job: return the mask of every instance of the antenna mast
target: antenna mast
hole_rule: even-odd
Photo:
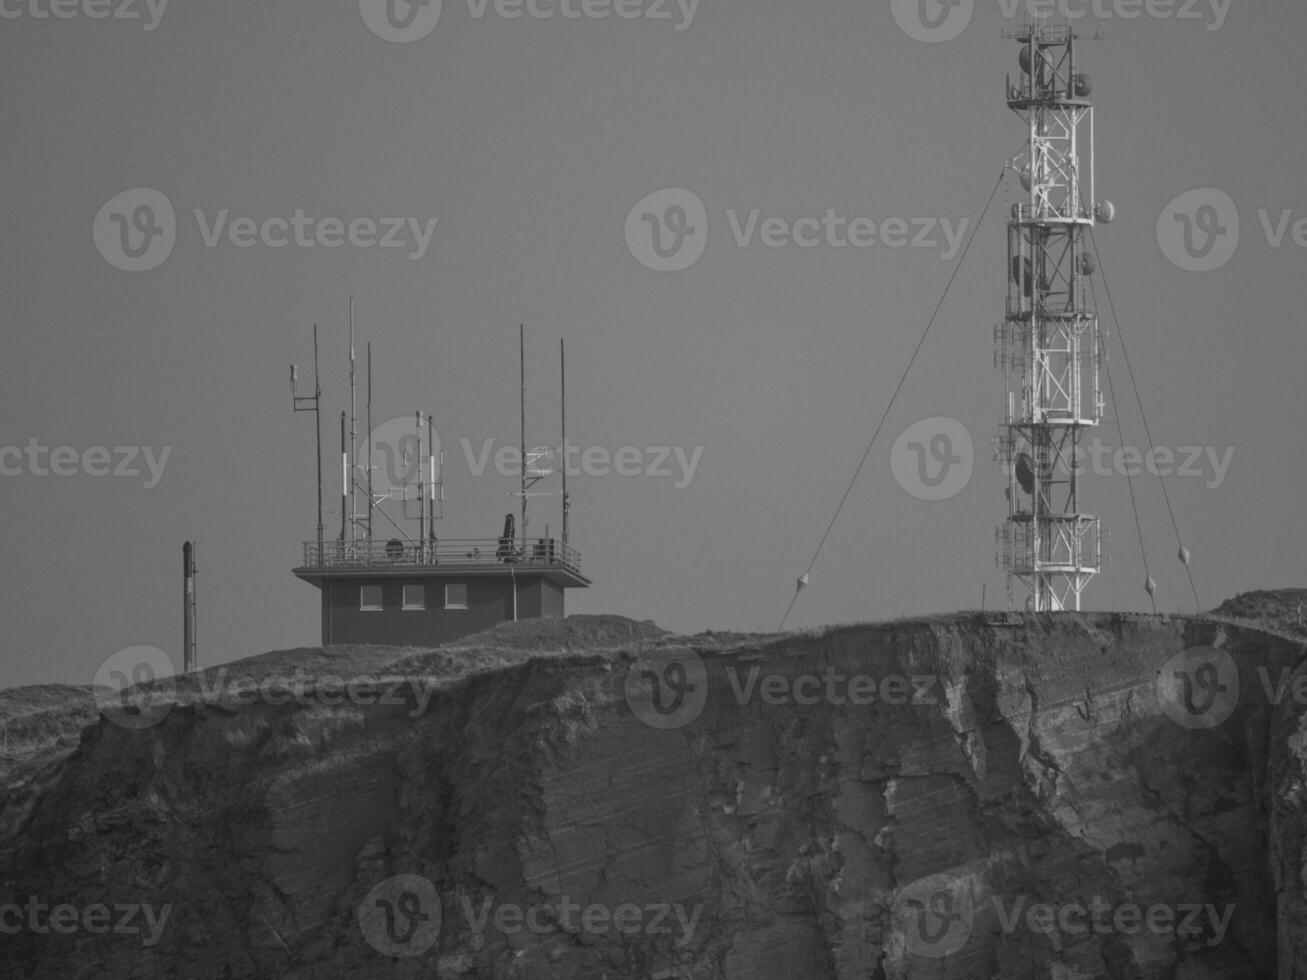
[[[314,346],[314,390],[311,396],[298,396],[296,388],[298,374],[296,365],[291,365],[292,406],[294,412],[311,411],[315,414],[316,441],[317,527],[318,562],[322,560],[324,535],[322,491],[322,451],[320,417],[320,402],[321,394],[319,372],[317,327],[315,323],[313,328]]]
[[[350,406],[349,431],[350,440],[349,471],[348,491],[349,495],[349,540],[354,543],[357,535],[357,504],[356,497],[357,447],[356,362],[355,356],[353,315],[354,301],[352,295],[349,299],[349,360]]]
[[[343,551],[347,536],[347,525],[350,516],[348,496],[349,492],[349,468],[350,464],[347,440],[347,431],[346,412],[342,410],[340,418],[340,436],[342,489],[341,498],[341,520],[340,541]]]
[[[564,339],[560,338],[560,367],[562,458],[561,462],[562,498],[562,544],[567,544],[569,539],[570,513],[570,500],[567,488],[567,476],[568,454],[566,414],[566,368]]]
[[[441,464],[443,478],[443,459],[438,460],[437,455],[433,414],[427,413],[429,468],[429,485],[430,489],[428,523],[428,537],[431,547],[431,554],[434,560],[436,547],[435,521],[437,514],[437,493],[442,506],[440,510],[443,518],[443,482],[437,483],[437,464]]]
[[[527,456],[525,445],[525,397],[526,393],[524,339],[524,324],[520,324],[519,338],[520,342],[520,374],[521,382],[520,405],[520,448],[521,518],[522,550],[524,554],[527,542],[528,520],[527,507],[528,509]]]
[[[367,539],[369,543],[373,538],[373,511],[374,507],[373,476],[373,434],[372,403],[372,358],[371,343],[367,342],[367,417],[368,439],[366,459],[367,465]]]
[[[997,360],[1003,369],[1008,395],[1003,434],[998,438],[998,454],[1007,471],[1009,516],[998,530],[999,560],[1007,571],[1009,606],[1017,582],[1029,590],[1026,609],[1039,612],[1080,609],[1081,592],[1102,568],[1102,534],[1098,517],[1080,512],[1077,450],[1084,431],[1100,424],[1105,405],[1099,376],[1103,355],[1098,321],[1086,284],[1096,268],[1086,230],[1115,216],[1111,202],[1095,203],[1092,86],[1089,76],[1075,69],[1075,35],[1069,25],[1042,22],[1005,36],[1019,40],[1021,75],[1007,81],[1007,105],[1029,126],[1028,146],[1008,164],[1008,176],[1017,175],[1023,192],[1011,207],[1007,229],[1009,286],[1005,321],[996,328]],[[1087,146],[1088,168],[1081,167],[1080,142]]]
[[[422,465],[422,438],[423,422],[422,413],[419,409],[415,414],[417,442],[415,465],[418,475],[418,493],[417,497],[418,523],[418,555],[424,554],[426,546],[426,530],[425,525],[426,511],[425,488],[425,476]]]

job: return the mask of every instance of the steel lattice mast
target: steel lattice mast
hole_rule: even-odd
[[[1075,68],[1075,35],[1067,24],[1032,24],[1011,36],[1020,42],[1021,75],[1008,78],[1007,105],[1029,126],[1029,145],[1008,164],[1008,176],[1019,181],[1022,192],[1011,205],[1007,227],[1009,285],[1005,321],[996,329],[997,359],[1005,374],[1007,409],[997,453],[1008,475],[1009,514],[998,531],[999,561],[1007,571],[1009,606],[1018,582],[1030,593],[1025,606],[1032,611],[1079,610],[1082,591],[1102,567],[1102,533],[1098,517],[1081,512],[1077,451],[1084,433],[1101,422],[1105,402],[1099,380],[1103,354],[1099,325],[1085,280],[1096,271],[1087,231],[1095,221],[1109,222],[1114,214],[1111,202],[1096,203],[1094,188],[1093,112],[1090,79]]]

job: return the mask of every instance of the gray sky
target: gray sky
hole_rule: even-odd
[[[568,340],[571,442],[626,455],[637,474],[574,477],[574,537],[595,587],[570,594],[569,610],[651,618],[674,630],[775,628],[958,257],[937,225],[927,247],[764,245],[767,218],[904,219],[971,231],[1004,161],[1021,147],[1024,127],[1004,106],[1004,75],[1017,71],[1011,1],[954,9],[938,43],[912,37],[913,3],[626,0],[630,20],[559,0],[519,8],[449,0],[425,37],[397,44],[371,30],[357,0],[273,3],[72,3],[48,18],[50,0],[2,2],[6,335],[0,392],[6,568],[0,611],[8,639],[0,685],[90,681],[102,660],[123,647],[154,644],[181,660],[180,544],[198,541],[201,663],[318,641],[318,592],[289,574],[314,529],[312,416],[290,413],[287,364],[309,377],[312,323],[323,332],[325,497],[335,508],[337,415],[346,404],[346,297],[356,296],[357,350],[374,343],[377,419],[433,411],[446,455],[444,537],[497,536],[515,478],[471,471],[464,450],[517,443],[517,323],[527,323],[530,444],[557,442],[557,338]],[[1307,17],[1301,4],[1073,2],[1103,39],[1081,45],[1080,61],[1096,82],[1098,196],[1116,202],[1118,219],[1095,232],[1157,445],[1212,449],[1169,484],[1205,606],[1240,590],[1304,583],[1301,522],[1304,259],[1303,112],[1295,74]],[[1006,514],[1002,474],[990,455],[1005,401],[991,334],[1003,311],[1005,246],[999,197],[789,622],[791,627],[969,608],[1003,601],[993,533]],[[919,500],[895,479],[891,447],[908,425],[936,415],[959,420],[974,440],[975,472],[948,500]],[[623,231],[637,202],[666,187],[692,190],[706,206],[707,248],[688,269],[656,272],[637,259]],[[1239,245],[1219,268],[1193,273],[1168,257],[1156,230],[1172,201],[1193,187],[1224,190],[1239,211]],[[1090,477],[1082,500],[1111,527],[1111,565],[1085,595],[1089,609],[1145,609],[1144,573],[1123,476]],[[112,265],[114,197],[135,187],[158,190],[176,211],[174,248],[156,267],[134,273]],[[1156,477],[1135,482],[1161,610],[1192,606]],[[404,217],[403,247],[365,247],[367,225],[337,248],[297,245],[289,222],[299,210],[313,220]],[[1116,338],[1111,357],[1127,444],[1147,447]],[[77,449],[72,476],[38,475],[28,445]],[[660,447],[703,448],[691,480],[674,456],[648,474]],[[558,524],[556,497],[534,504],[533,533]],[[96,445],[137,476],[97,476]],[[128,200],[129,242],[145,217]],[[303,232],[333,239],[329,221]]]

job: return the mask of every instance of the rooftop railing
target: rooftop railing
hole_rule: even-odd
[[[540,567],[562,567],[581,573],[581,555],[576,549],[555,538],[517,539],[438,539],[422,541],[395,538],[387,540],[324,541],[320,547],[317,541],[305,542],[303,548],[304,568],[368,568],[427,567],[439,565],[480,567],[506,565]]]

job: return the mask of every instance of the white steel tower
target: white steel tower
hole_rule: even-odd
[[[1096,269],[1088,233],[1092,223],[1111,221],[1114,211],[1110,202],[1096,203],[1094,189],[1093,113],[1090,78],[1076,69],[1074,34],[1069,26],[1044,22],[1019,29],[1021,75],[1007,78],[1007,104],[1029,127],[1028,145],[1008,164],[1007,175],[1020,183],[1020,195],[1009,192],[1008,249],[1008,289],[1006,317],[996,329],[996,359],[1004,371],[1007,394],[1006,414],[997,449],[1008,478],[1009,515],[997,534],[999,562],[1007,571],[1009,605],[1019,582],[1029,594],[1025,608],[1034,611],[1079,610],[1081,593],[1102,565],[1102,534],[1098,517],[1080,512],[1078,448],[1085,432],[1100,423],[1105,405],[1099,379],[1103,353],[1099,325],[1086,282]]]

